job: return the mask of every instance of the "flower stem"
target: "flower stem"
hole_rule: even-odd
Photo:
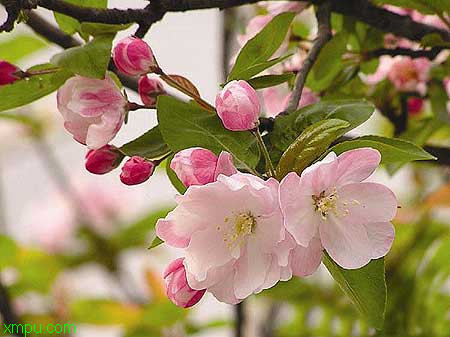
[[[275,177],[275,170],[266,146],[265,145],[258,127],[251,131],[255,136],[257,140],[259,146],[263,154],[264,158],[265,158],[266,166],[268,169],[270,178],[271,177]]]

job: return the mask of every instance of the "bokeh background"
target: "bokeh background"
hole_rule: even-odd
[[[147,249],[152,240],[154,222],[174,206],[173,198],[176,192],[163,172],[158,171],[144,184],[131,187],[123,185],[119,179],[120,169],[101,177],[93,175],[84,169],[85,147],[75,142],[63,128],[63,121],[56,108],[55,94],[19,109],[17,113],[31,115],[43,123],[45,131],[43,137],[34,137],[28,128],[14,121],[0,120],[0,282],[8,290],[13,308],[23,323],[73,323],[76,327],[76,336],[126,336],[130,337],[151,336],[181,337],[188,335],[217,337],[233,335],[234,308],[218,302],[208,294],[193,310],[181,310],[165,299],[162,270],[178,253],[162,245],[151,251]],[[371,179],[384,183],[394,190],[402,206],[395,221],[397,236],[393,249],[387,258],[388,300],[386,336],[450,336],[450,243],[449,234],[450,214],[450,171],[448,167],[429,164],[408,164],[392,175],[381,167]],[[332,281],[324,267],[311,277],[290,281],[249,299],[246,307],[248,336],[366,336],[374,333]],[[228,41],[228,49],[224,52],[224,33],[231,28],[224,24],[224,15],[216,9],[166,15],[163,21],[154,25],[146,37],[163,68],[191,79],[208,101],[213,102],[223,77],[224,54],[232,59],[237,47],[234,34]],[[46,62],[59,49],[32,34],[25,24],[19,24],[12,34],[0,34],[0,58],[13,62],[23,68]],[[132,113],[130,120],[114,140],[112,144],[120,145],[138,136],[156,124],[156,115],[154,110],[140,110]],[[377,113],[368,122],[353,133],[389,135],[392,131],[384,117]],[[234,14],[236,32],[244,28],[251,9],[247,7]],[[146,2],[110,0],[108,6],[122,8],[145,6]],[[304,13],[304,21],[314,33],[313,14]],[[40,14],[54,22],[52,13],[39,9]],[[21,46],[20,52],[10,47],[19,41]],[[119,38],[134,31],[134,27],[119,34]],[[128,91],[131,100],[139,101],[135,93]],[[0,7],[0,23],[7,17]]]

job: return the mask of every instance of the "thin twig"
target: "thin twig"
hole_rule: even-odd
[[[255,128],[257,129],[252,130],[252,134],[255,136],[256,140],[265,160],[266,165],[266,169],[268,169],[270,178],[271,177],[275,177],[275,170],[272,162],[270,158],[270,155],[259,130],[259,128]]]
[[[298,106],[306,79],[308,74],[318,57],[320,52],[325,45],[332,37],[330,20],[331,14],[331,2],[327,1],[318,7],[316,14],[318,23],[318,33],[312,47],[308,53],[302,67],[297,74],[294,87],[287,109],[281,114],[287,114],[296,110]]]

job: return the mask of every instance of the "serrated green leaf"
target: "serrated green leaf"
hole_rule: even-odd
[[[69,77],[73,76],[72,72],[62,69],[53,73],[45,74],[46,75],[32,76],[31,78],[20,80],[8,85],[0,86],[0,111],[3,111],[19,107],[30,103],[51,93],[59,88]],[[43,64],[28,69],[28,71],[37,71],[56,68],[55,66],[50,64]]]
[[[351,270],[344,269],[337,265],[325,252],[323,262],[328,270],[340,287],[349,297],[358,310],[364,315],[372,326],[377,329],[382,329],[384,322],[384,317],[386,309],[387,293],[385,278],[384,258],[373,260],[367,265],[359,269]]]
[[[284,73],[286,74],[274,75],[266,75],[252,78],[247,82],[255,89],[260,89],[272,87],[289,81],[293,79],[295,75],[292,73]]]
[[[381,153],[382,159],[381,164],[404,163],[419,160],[434,160],[436,158],[413,143],[408,141],[396,138],[389,138],[378,136],[364,136],[352,140],[343,142],[336,145],[331,148],[330,151],[334,151],[337,155],[349,150],[364,147],[370,147],[376,149]]]
[[[338,119],[346,121],[351,125],[344,131],[346,132],[358,126],[367,120],[372,114],[375,108],[372,104],[364,100],[323,100],[319,102],[302,108],[286,116],[281,116],[276,118],[273,131],[269,134],[269,145],[271,153],[275,162],[277,162],[282,154],[287,148],[300,134],[304,129],[313,124],[324,119]]]
[[[276,176],[279,181],[287,174],[292,171],[296,172],[299,174],[315,160],[320,157],[322,153],[326,151],[333,141],[345,132],[344,130],[348,128],[350,124],[345,121],[337,119],[326,119],[313,124],[304,130],[301,134],[287,149],[283,154],[276,169]]]
[[[346,50],[346,45],[348,37],[348,34],[342,32],[335,35],[322,49],[307,78],[306,86],[310,88],[314,91],[322,91],[332,84],[333,80],[341,70],[343,66],[342,60],[341,59],[343,54]]]
[[[247,131],[241,132],[230,131],[224,128],[221,121],[218,116],[200,107],[196,104],[182,102],[171,96],[159,96],[157,104],[157,110],[159,126],[163,138],[173,152],[177,152],[183,149],[197,146],[209,149],[217,155],[222,151],[226,151],[232,154],[237,166],[250,171],[258,164],[259,158],[259,152],[256,144],[256,140],[251,133]]]
[[[15,35],[14,38],[3,41],[0,44],[0,60],[4,60],[11,63],[15,63],[21,59],[48,46],[48,44],[43,40],[34,36],[30,35],[21,35]]]
[[[235,79],[241,79],[237,75],[242,73],[248,69],[252,68],[259,64],[264,64],[279,48],[283,42],[288,31],[295,14],[291,12],[287,12],[278,15],[271,20],[258,34],[247,42],[240,52],[234,65],[228,77],[228,81]],[[250,77],[258,73],[253,73]],[[259,71],[265,70],[264,68]]]
[[[55,65],[62,67],[72,72],[83,76],[103,79],[105,75],[110,60],[112,44],[115,34],[104,34],[96,37],[92,40],[84,45],[76,47],[70,48],[52,57],[50,62]]]
[[[232,76],[230,74],[229,81],[236,80],[247,80],[251,78],[251,77],[260,73],[266,69],[267,69],[281,62],[282,62],[293,55],[291,54],[287,54],[287,55],[259,63],[257,63],[248,68],[242,70],[242,71],[238,72]]]
[[[54,15],[57,23],[61,30],[70,35],[81,31],[81,27],[79,21],[69,16],[55,12]],[[87,7],[102,8],[106,8],[108,0],[66,0],[66,2],[76,5]]]
[[[125,155],[130,156],[139,156],[151,160],[158,159],[170,153],[171,151],[170,149],[164,141],[158,126],[156,126],[139,137],[130,142],[123,145],[118,149]]]

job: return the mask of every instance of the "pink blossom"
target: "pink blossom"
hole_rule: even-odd
[[[126,110],[127,101],[125,100],[115,82],[108,76],[103,80],[90,78],[80,76],[76,76],[71,78],[58,90],[57,95],[58,108],[65,121],[64,128],[73,135],[74,139],[92,149],[97,149],[105,145],[115,137],[123,123]]]
[[[14,75],[14,73],[19,72],[20,72],[20,69],[14,65],[9,63],[5,61],[0,60],[0,86],[3,85],[10,84],[20,79],[20,78]]]
[[[295,2],[291,1],[268,1],[266,5],[266,7],[269,13],[274,16],[284,12],[292,12],[299,13],[305,9],[308,5],[308,2],[302,1]]]
[[[106,145],[96,150],[89,150],[86,155],[86,159],[85,166],[88,171],[94,174],[105,174],[111,171],[117,167],[121,162],[124,156],[124,155],[120,153],[116,147],[111,145]]]
[[[402,91],[416,91],[422,94],[424,94],[426,90],[426,82],[429,76],[429,71],[431,64],[427,58],[422,58],[412,59],[409,57],[402,57],[397,59],[391,66],[391,70],[388,74],[388,79],[393,83],[397,90]]]
[[[287,108],[291,94],[283,95],[279,89],[272,87],[263,91],[263,97],[266,110],[266,116],[270,117],[274,117]],[[302,95],[298,105],[298,109],[311,104],[318,103],[319,99],[316,94],[309,89],[305,87],[302,92]]]
[[[319,239],[324,248],[337,264],[344,268],[351,269],[359,268],[365,265],[372,259],[376,259],[386,255],[392,244],[394,237],[394,229],[390,221],[394,218],[397,208],[397,201],[392,191],[382,184],[362,182],[369,177],[379,164],[381,156],[378,151],[370,148],[362,148],[345,152],[337,157],[332,151],[322,160],[312,165],[303,171],[300,177],[294,172],[289,173],[282,181],[280,185],[280,203],[284,218],[284,224],[287,230],[299,245],[306,247],[312,244],[312,240]]]
[[[248,41],[254,37],[271,21],[273,17],[270,15],[260,15],[252,18],[249,22],[246,28],[245,33],[246,34],[239,35],[237,38],[238,42],[241,47],[245,45]]]
[[[191,307],[200,301],[204,294],[206,290],[195,290],[190,287],[187,281],[186,276],[186,272],[185,268],[183,264],[184,258],[178,258],[170,263],[166,269],[164,273],[164,278],[166,282],[166,292],[168,297],[172,302],[178,306],[183,308],[187,308]]]
[[[180,151],[175,155],[170,164],[170,167],[174,170],[178,177],[186,187],[193,185],[202,185],[216,181],[217,177],[221,174],[229,176],[238,172],[237,171],[233,163],[232,157],[228,152],[222,151],[218,158],[214,153],[209,150],[198,147],[194,147]]]
[[[123,73],[131,76],[142,75],[151,71],[152,67],[156,67],[156,64],[153,53],[151,49],[146,42],[138,38],[132,36],[121,39],[114,48],[113,53],[113,60],[118,69]]]
[[[145,160],[144,158],[138,156],[134,156],[128,159],[122,168],[122,172],[120,176],[121,182],[127,185],[134,185],[142,183],[149,179],[149,178],[153,173],[155,166],[153,162]]]
[[[390,71],[393,63],[394,63],[394,59],[393,58],[389,56],[384,55],[379,58],[379,64],[377,69],[375,73],[366,76],[364,79],[365,82],[370,85],[375,85],[385,79]]]
[[[266,181],[249,174],[237,173],[231,176],[220,175],[215,182],[200,186],[190,186],[184,196],[177,197],[178,206],[164,219],[157,220],[156,231],[158,236],[171,246],[184,249],[187,278],[190,287],[199,290],[206,289],[220,301],[232,304],[238,303],[250,295],[271,287],[281,280],[288,280],[292,275],[289,263],[291,251],[296,244],[285,231],[278,201],[278,192],[279,184],[273,177]]]
[[[150,78],[147,76],[142,76],[138,82],[138,91],[142,101],[146,106],[152,107],[156,105],[156,100],[158,96],[166,94],[166,92],[160,80],[154,78]]]
[[[407,99],[408,113],[411,115],[416,115],[422,110],[424,103],[423,99],[421,98],[415,97],[411,97]]]
[[[240,80],[229,82],[217,96],[216,99],[216,110],[224,125],[228,129],[234,131],[239,131],[254,129],[257,125],[261,110],[259,100],[256,92],[246,81]]]

